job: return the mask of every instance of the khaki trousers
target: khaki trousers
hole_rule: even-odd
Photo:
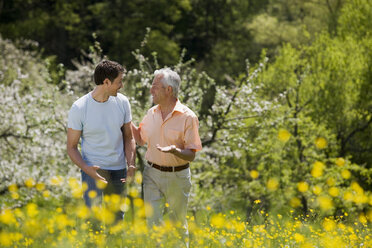
[[[161,171],[146,164],[143,174],[144,194],[144,198],[146,209],[146,217],[149,228],[161,225],[163,221],[164,199],[166,204],[169,209],[169,216],[171,221],[179,227],[179,231],[184,240],[188,240],[188,227],[186,218],[188,202],[191,186],[191,179],[190,168],[175,172],[167,172]]]

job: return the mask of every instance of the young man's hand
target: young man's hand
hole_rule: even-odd
[[[136,167],[133,165],[129,165],[131,166],[128,166],[127,176],[129,184],[130,182],[131,184],[134,180],[135,173],[136,171]],[[127,180],[125,179],[121,179],[123,183]]]
[[[97,171],[101,168],[98,166],[88,166],[84,168],[83,171],[92,178],[96,180],[101,181],[107,184],[107,182],[105,178],[98,174],[98,172]]]

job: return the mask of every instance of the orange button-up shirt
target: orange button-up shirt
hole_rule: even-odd
[[[140,133],[142,140],[147,143],[147,151],[145,157],[150,162],[163,166],[176,166],[183,165],[189,162],[178,157],[170,153],[166,153],[159,151],[156,147],[158,143],[162,147],[171,145],[175,145],[177,148],[184,149],[190,149],[196,151],[200,151],[202,148],[201,142],[198,131],[199,123],[198,119],[194,112],[184,105],[177,101],[175,107],[171,113],[163,120],[159,104],[153,107],[147,112],[147,113],[140,124]]]

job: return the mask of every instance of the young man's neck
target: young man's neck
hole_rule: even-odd
[[[104,92],[103,85],[99,85],[97,86],[96,86],[92,92],[92,96],[95,101],[100,102],[106,102],[109,98],[110,94],[109,96],[105,91]]]

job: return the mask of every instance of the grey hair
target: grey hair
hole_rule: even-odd
[[[173,90],[173,96],[177,98],[178,98],[178,96],[179,88],[181,80],[180,77],[177,72],[170,70],[172,69],[167,68],[163,68],[163,69],[156,70],[154,73],[155,76],[159,75],[163,75],[163,77],[161,80],[164,86],[171,86]]]

